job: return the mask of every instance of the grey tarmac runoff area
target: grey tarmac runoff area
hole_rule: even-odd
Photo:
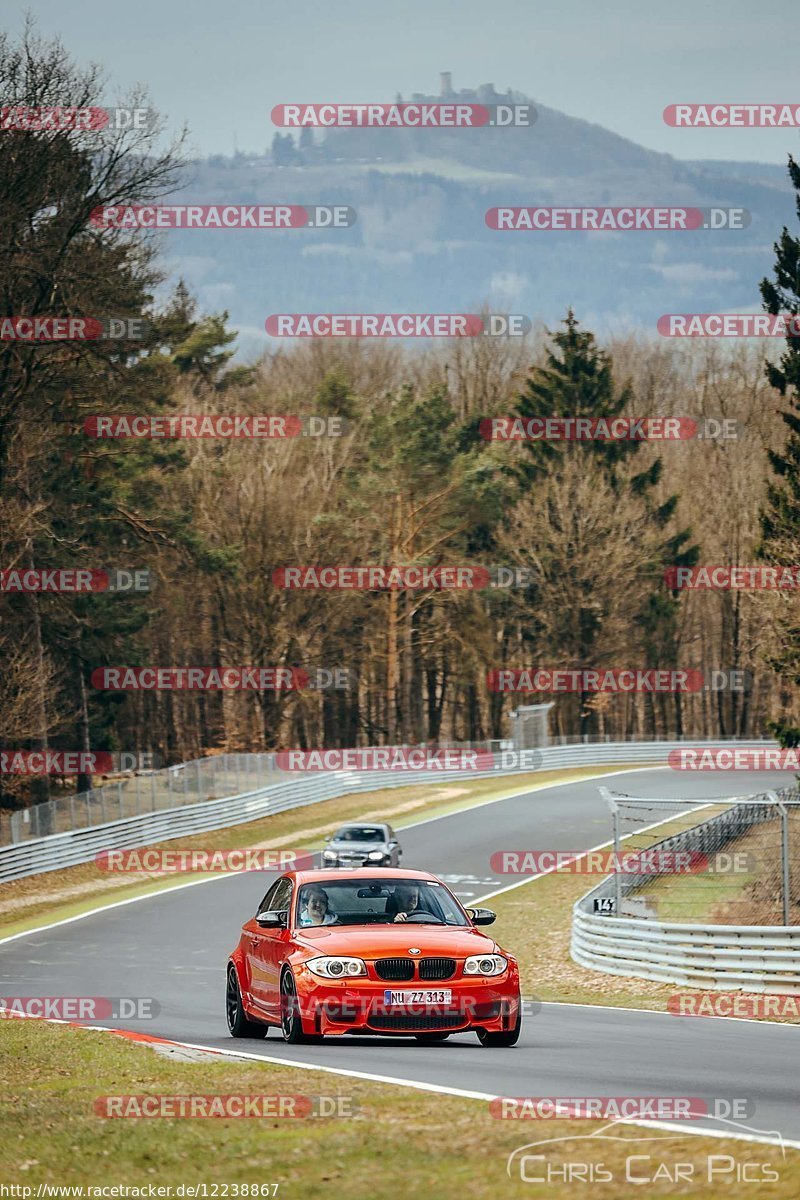
[[[223,1010],[226,959],[274,875],[246,872],[172,890],[0,943],[0,996],[97,996],[154,998],[160,1009],[155,1019],[96,1022],[208,1048],[488,1096],[679,1096],[745,1098],[755,1107],[746,1125],[800,1143],[800,1030],[795,1026],[574,1005],[547,1003],[524,1021],[520,1043],[513,1049],[483,1049],[473,1034],[453,1036],[442,1045],[423,1045],[411,1039],[380,1037],[326,1038],[321,1044],[289,1047],[273,1029],[264,1041],[230,1039]],[[786,786],[789,777],[776,773],[677,773],[666,768],[634,771],[540,790],[418,823],[401,831],[402,867],[429,870],[444,878],[467,905],[514,882],[514,876],[492,874],[489,855],[500,849],[588,849],[610,840],[610,817],[597,785],[640,796],[710,799]],[[698,1116],[691,1124],[733,1132],[736,1127]]]

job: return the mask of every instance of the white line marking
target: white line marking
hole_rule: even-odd
[[[556,865],[541,872],[525,876],[521,879],[487,894],[480,898],[480,903],[539,879],[558,871],[565,875],[571,873]],[[649,831],[673,820],[683,814],[683,810],[623,836],[619,841],[623,841]],[[575,852],[575,861],[599,850],[612,846],[612,841],[607,841],[601,844],[579,852]],[[696,812],[720,802],[715,798],[699,805]],[[689,800],[685,803],[697,803],[697,800]],[[644,768],[648,770],[656,770],[661,768]],[[681,803],[680,796],[675,803]]]

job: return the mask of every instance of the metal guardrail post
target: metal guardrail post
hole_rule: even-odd
[[[622,913],[622,894],[620,865],[621,859],[620,831],[619,820],[619,808],[609,792],[606,796],[611,807],[613,835],[615,870],[614,875],[615,897],[615,916],[620,917]]]

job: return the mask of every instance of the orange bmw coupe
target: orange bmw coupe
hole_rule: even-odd
[[[227,966],[226,1017],[232,1037],[263,1037],[271,1026],[279,1027],[286,1042],[314,1041],[326,1035],[407,1035],[424,1042],[440,1042],[454,1033],[475,1032],[483,1046],[512,1047],[520,1036],[521,1008],[517,961],[477,926],[491,925],[496,915],[488,909],[465,909],[440,879],[426,872],[394,869],[389,873],[363,868],[344,873],[340,870],[289,871],[272,884],[253,918],[246,922]]]

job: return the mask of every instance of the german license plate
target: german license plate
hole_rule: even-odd
[[[434,1005],[448,1005],[452,1003],[452,990],[448,989],[434,990],[430,989],[424,990],[388,990],[384,990],[384,1005],[389,1006]]]

